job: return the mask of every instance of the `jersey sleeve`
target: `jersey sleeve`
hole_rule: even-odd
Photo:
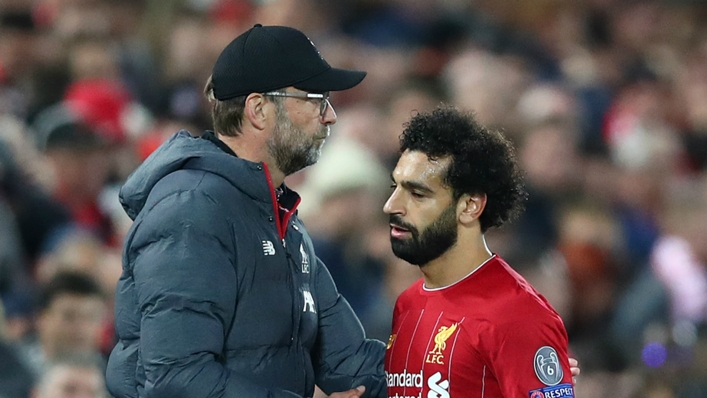
[[[532,310],[526,308],[510,312],[506,321],[497,323],[484,332],[484,342],[482,346],[490,368],[497,380],[504,397],[542,398],[548,396],[566,398],[574,398],[572,379],[569,364],[567,334],[560,317],[550,309]]]

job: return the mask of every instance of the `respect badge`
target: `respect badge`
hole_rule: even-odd
[[[545,388],[533,390],[529,392],[529,398],[574,398],[574,393],[573,388],[571,384],[567,383]]]

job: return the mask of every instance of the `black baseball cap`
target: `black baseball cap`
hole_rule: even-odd
[[[226,46],[218,58],[212,72],[213,91],[216,99],[224,100],[257,92],[261,93],[291,86],[304,91],[317,92],[337,91],[352,88],[361,82],[367,73],[362,71],[333,68],[324,60],[314,45],[305,34],[294,28],[282,26],[264,26],[258,24],[239,36]]]

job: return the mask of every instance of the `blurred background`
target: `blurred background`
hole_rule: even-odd
[[[418,269],[394,258],[389,247],[387,220],[382,212],[404,122],[415,112],[430,110],[443,101],[473,111],[483,124],[502,131],[515,142],[530,192],[526,213],[515,223],[487,234],[488,243],[550,300],[565,321],[572,353],[583,367],[575,393],[580,398],[707,398],[707,2],[694,0],[0,0],[0,301],[0,398],[26,398],[33,387],[38,398],[103,395],[102,365],[113,346],[112,299],[121,268],[120,248],[130,222],[117,201],[117,190],[133,169],[170,135],[183,128],[196,135],[211,127],[206,103],[201,92],[215,59],[227,43],[256,23],[293,26],[305,32],[332,65],[369,71],[366,80],[356,88],[331,95],[339,120],[318,164],[287,179],[304,198],[299,211],[315,241],[315,247],[371,337],[387,341],[395,297],[421,275]]]

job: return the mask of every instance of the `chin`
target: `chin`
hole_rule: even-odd
[[[396,249],[394,245],[392,249],[394,255],[398,258],[413,265],[420,266],[419,261],[416,261],[416,258],[405,251],[404,250]],[[400,242],[399,239],[398,242]]]

